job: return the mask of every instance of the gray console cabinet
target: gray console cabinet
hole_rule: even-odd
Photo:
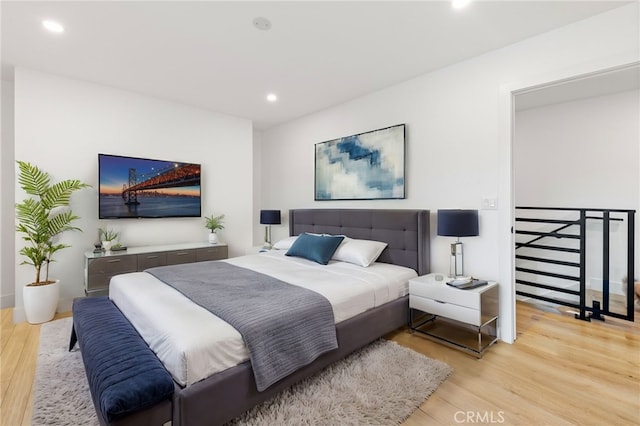
[[[137,247],[132,247],[125,251],[111,251],[96,253],[90,251],[85,253],[85,266],[84,270],[85,292],[86,296],[99,296],[108,295],[109,283],[114,275],[145,270],[151,267],[225,259],[229,256],[227,244],[191,243],[170,245]]]

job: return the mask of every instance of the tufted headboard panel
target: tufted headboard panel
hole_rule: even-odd
[[[420,276],[430,272],[430,241],[429,210],[361,209],[294,209],[289,211],[289,234],[293,236],[305,232],[335,234],[345,235],[352,238],[373,240],[386,242],[388,245],[379,258],[379,262],[401,265],[414,269]]]

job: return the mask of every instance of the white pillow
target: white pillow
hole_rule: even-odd
[[[280,250],[287,250],[291,247],[298,237],[299,236],[291,236],[278,241],[273,245],[273,249]]]
[[[283,250],[287,250],[291,247],[298,237],[299,236],[290,236],[275,243],[272,247],[274,249]],[[318,236],[325,235],[330,236],[330,234],[321,234],[305,232],[307,234]]]
[[[335,251],[331,259],[355,264],[361,266],[366,267],[375,262],[387,245],[386,243],[370,240],[364,240],[345,238]]]

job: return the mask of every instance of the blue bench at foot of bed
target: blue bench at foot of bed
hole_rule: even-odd
[[[162,424],[172,419],[172,398],[174,391],[174,382],[170,375],[150,348],[116,306],[106,297],[89,298],[75,299],[73,305],[73,327],[70,345],[71,351],[77,337],[92,397],[100,423],[104,425],[149,424]],[[146,421],[140,423],[142,416]]]

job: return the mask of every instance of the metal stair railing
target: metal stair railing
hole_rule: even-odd
[[[610,234],[609,224],[613,221],[624,221],[624,219],[611,217],[611,213],[621,213],[626,214],[628,224],[627,229],[627,277],[634,277],[634,210],[604,209],[584,209],[549,207],[517,207],[516,210],[543,211],[558,211],[579,213],[579,219],[568,219],[516,217],[516,223],[559,224],[563,225],[550,231],[515,230],[515,234],[536,236],[527,242],[516,242],[515,249],[528,248],[549,251],[561,252],[578,255],[578,262],[517,254],[515,259],[578,269],[578,276],[516,266],[515,271],[579,283],[579,289],[575,290],[516,278],[515,283],[578,297],[580,302],[575,303],[562,299],[544,296],[522,290],[515,290],[518,295],[566,306],[579,310],[576,318],[588,321],[592,319],[604,320],[603,314],[627,320],[634,321],[633,278],[627,281],[626,315],[610,311],[609,286]],[[586,306],[586,225],[587,219],[603,221],[602,271],[603,293],[602,304],[594,299],[592,307]],[[551,243],[539,244],[535,243],[548,238],[576,240],[580,248],[555,245]],[[575,226],[578,226],[578,234],[572,234],[560,232]],[[586,212],[600,212],[602,216],[588,216]]]

